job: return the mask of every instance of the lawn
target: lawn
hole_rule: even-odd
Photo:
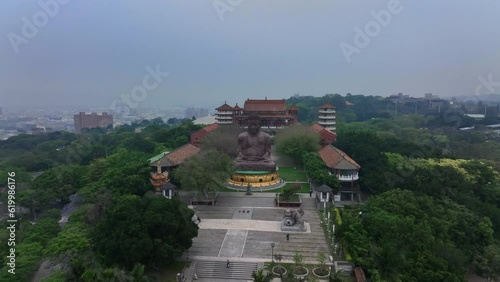
[[[310,184],[308,183],[300,183],[301,187],[301,189],[296,193],[309,193],[310,189]],[[291,183],[287,183],[288,184],[284,184],[286,185],[282,187],[274,190],[265,191],[263,192],[276,193],[282,193],[284,188],[286,188],[295,184]]]
[[[295,203],[300,201],[300,199],[298,195],[292,195],[289,199],[285,199],[282,195],[280,195],[279,202],[282,203]]]
[[[295,169],[292,167],[279,167],[279,170],[278,170],[280,177],[286,181],[296,181],[307,182],[307,177],[305,171],[304,171],[300,169]]]

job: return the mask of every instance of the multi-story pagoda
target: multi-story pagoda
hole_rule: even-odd
[[[336,114],[335,107],[329,104],[324,104],[326,105],[321,106],[319,111],[318,124],[327,129],[335,133],[336,127]]]
[[[234,108],[230,106],[225,102],[221,107],[216,108],[216,115],[215,113],[217,124],[232,124],[234,121],[233,116],[234,118],[235,112],[236,112]]]
[[[160,194],[163,192],[162,191],[161,187],[166,185],[169,180],[168,177],[168,171],[166,171],[162,172],[160,161],[158,161],[157,164],[157,171],[155,172],[151,172],[150,180],[156,194]]]

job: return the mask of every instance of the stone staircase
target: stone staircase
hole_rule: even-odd
[[[217,200],[217,205],[223,207],[233,207],[237,208],[246,207],[275,207],[274,194],[267,193],[264,195],[269,197],[256,197],[248,196],[244,197],[224,196],[219,196]],[[257,193],[259,192],[254,192]]]
[[[263,265],[258,263],[252,262],[240,262],[238,261],[230,262],[230,266],[231,267],[227,268],[226,261],[202,261],[198,260],[196,263],[196,274],[199,279],[213,279],[214,281],[221,280],[246,281],[252,281],[252,273],[263,267]]]
[[[314,197],[305,196],[301,196],[302,204],[304,209],[307,210],[316,210],[317,208],[316,202],[316,198]]]

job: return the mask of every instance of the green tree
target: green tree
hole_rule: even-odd
[[[236,158],[237,154],[238,136],[242,131],[240,127],[236,125],[225,125],[221,126],[203,138],[202,150],[216,150],[226,154],[231,158]]]
[[[320,185],[325,184],[327,185],[335,191],[338,191],[340,184],[339,180],[335,176],[328,174],[328,169],[318,153],[314,152],[310,153],[303,154],[303,159],[305,169],[309,177],[316,183]]]
[[[438,199],[422,195],[406,190],[395,189],[381,194],[370,199],[362,210],[343,210],[343,223],[338,229],[336,234],[348,248],[355,263],[366,269],[373,279],[393,281],[462,281],[468,265],[476,257],[482,253],[485,247],[493,242],[491,224],[487,218],[480,218],[469,210],[447,199]]]
[[[133,195],[125,195],[116,199],[103,218],[98,224],[93,233],[96,251],[101,254],[107,264],[113,264],[122,265],[129,268],[138,263],[146,265],[154,265],[160,262],[165,263],[173,262],[175,258],[192,245],[192,238],[197,236],[197,226],[190,221],[193,213],[186,205],[174,199],[168,200],[160,197],[148,196],[140,197]]]
[[[218,192],[221,187],[223,187],[225,182],[230,178],[234,171],[234,162],[226,154],[214,150],[210,151],[206,151],[192,157],[187,160],[175,170],[175,179],[180,182],[182,189],[196,191],[203,195],[208,199],[210,193]]]
[[[256,271],[251,272],[253,273],[252,274],[253,281],[258,282],[269,282],[273,280],[273,276],[271,272],[266,273],[265,274],[264,269],[260,269]]]
[[[500,277],[500,246],[492,244],[486,247],[483,253],[476,255],[474,262],[474,267],[477,274],[482,277],[490,281],[497,281]]]
[[[278,152],[288,156],[292,158],[296,164],[303,164],[303,154],[311,152],[316,152],[320,147],[320,138],[318,134],[314,134],[311,129],[305,126],[299,125],[295,125],[290,127],[283,130],[276,135],[275,143],[277,147]]]

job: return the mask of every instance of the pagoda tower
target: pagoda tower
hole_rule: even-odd
[[[168,172],[166,171],[162,173],[161,170],[161,166],[159,161],[158,160],[157,167],[157,171],[155,172],[151,172],[151,176],[150,180],[152,185],[154,189],[155,194],[162,194],[161,187],[167,184],[168,180],[169,182],[168,176]]]
[[[319,112],[318,120],[318,124],[331,131],[335,133],[336,127],[336,114],[335,107],[329,104],[324,104],[326,105],[321,106]]]
[[[217,124],[233,124],[233,118],[235,110],[234,108],[230,106],[225,102],[223,105],[217,108],[216,109],[215,117]]]

